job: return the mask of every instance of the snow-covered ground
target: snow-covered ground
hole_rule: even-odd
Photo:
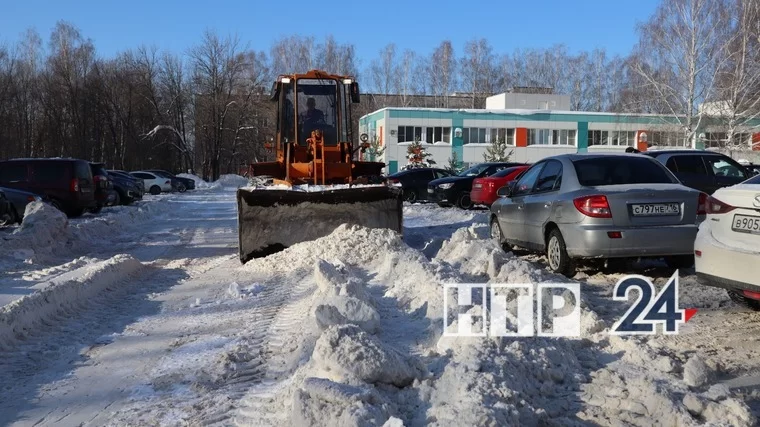
[[[760,383],[757,336],[760,315],[732,304],[724,292],[697,284],[691,272],[682,272],[680,305],[700,310],[675,336],[616,337],[608,330],[630,305],[611,300],[612,286],[628,271],[646,274],[661,286],[673,272],[654,262],[601,273],[585,268],[574,279],[582,288],[581,338],[468,338],[443,336],[443,283],[507,283],[572,282],[547,272],[539,255],[507,253],[487,238],[487,211],[465,211],[422,204],[404,206],[404,234],[342,225],[330,235],[242,265],[237,260],[237,230],[234,189],[247,180],[232,176],[184,194],[150,197],[135,206],[105,210],[106,214],[69,221],[39,206],[24,226],[0,232],[0,379],[0,425],[375,425],[379,426],[468,425],[754,425],[760,412],[755,386]]]

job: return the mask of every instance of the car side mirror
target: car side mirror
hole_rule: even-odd
[[[509,184],[502,187],[497,190],[497,195],[500,197],[505,198],[510,197],[510,196],[512,192],[512,186],[513,185]]]

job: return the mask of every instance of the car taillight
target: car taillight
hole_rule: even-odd
[[[400,182],[399,180],[394,178],[390,178],[388,181],[389,183],[394,184],[399,184]]]
[[[707,213],[707,205],[709,196],[705,193],[700,193],[699,195],[697,211],[697,215],[706,215]]]
[[[736,208],[723,202],[711,196],[709,196],[706,201],[706,210],[705,208],[707,214],[724,214],[730,212]]]
[[[593,195],[591,196],[586,196],[574,199],[573,202],[577,210],[587,216],[597,218],[612,218],[610,207],[606,196],[602,195]]]
[[[76,178],[75,178],[71,180],[70,185],[70,191],[73,192],[78,192],[80,189],[79,180]]]

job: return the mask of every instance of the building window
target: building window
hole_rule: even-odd
[[[540,129],[529,129],[528,134],[528,145],[575,145],[577,132],[575,129],[562,130]]]
[[[588,146],[601,145],[609,145],[609,131],[591,130],[588,133]]]
[[[648,144],[651,146],[667,146],[682,147],[687,146],[686,141],[685,135],[681,132],[664,132],[657,131],[649,133]]]
[[[528,145],[549,145],[551,137],[552,130],[546,129],[529,129],[528,136]]]
[[[576,130],[573,129],[569,130],[553,130],[552,134],[551,145],[575,145],[576,134]]]
[[[515,128],[463,128],[462,136],[464,144],[477,143],[483,144],[492,143],[496,141],[503,141],[510,145],[514,145],[515,132]]]
[[[432,127],[410,126],[399,126],[397,135],[399,143],[408,142],[413,142],[416,138],[422,142],[431,143],[440,142],[451,143],[451,127]],[[463,137],[466,137],[463,132]]]
[[[609,144],[615,146],[632,146],[636,145],[636,131],[612,131],[608,134],[610,135],[610,140]]]

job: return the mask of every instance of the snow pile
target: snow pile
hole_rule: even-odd
[[[130,228],[139,227],[141,223],[172,211],[175,206],[160,200],[141,201],[129,206],[117,206],[104,209],[100,214],[70,221],[62,212],[48,204],[41,202],[30,203],[27,207],[22,225],[11,234],[3,237],[4,242],[0,247],[0,256],[22,258],[32,262],[38,262],[65,251],[89,249],[95,243],[106,242]]]
[[[381,383],[404,387],[409,385],[416,379],[423,377],[425,373],[425,369],[418,361],[403,354],[363,330],[357,325],[350,325],[333,326],[324,331],[317,342],[312,356],[318,372],[322,372],[328,379],[354,384],[368,383],[373,384]]]
[[[16,251],[24,249],[30,251],[50,254],[58,247],[59,243],[70,238],[69,222],[65,214],[54,207],[43,202],[33,202],[27,205],[21,226],[10,235],[5,238],[7,242],[3,244],[3,248],[12,249]]]
[[[47,327],[59,317],[67,317],[72,311],[91,305],[93,301],[101,292],[120,286],[131,275],[141,270],[144,265],[137,260],[128,255],[118,255],[108,260],[89,265],[77,271],[72,280],[52,281],[43,289],[14,301],[0,309],[0,348],[11,343],[16,339],[22,339],[37,329]]]
[[[438,260],[449,263],[463,273],[472,276],[483,276],[494,277],[499,273],[501,266],[509,259],[515,257],[510,253],[505,253],[498,243],[488,236],[488,227],[480,225],[474,225],[469,227],[459,229],[452,235],[451,239],[443,243],[440,250],[434,258]]]
[[[224,174],[226,175],[221,175],[219,179],[214,183],[218,183],[221,187],[232,188],[237,188],[244,187],[248,185],[249,181],[248,179],[239,175],[231,174]]]
[[[296,426],[308,427],[317,425],[334,426],[402,426],[397,418],[390,417],[391,410],[388,404],[377,392],[370,388],[353,386],[337,383],[321,378],[306,378],[301,386],[294,394],[291,415],[291,423]]]
[[[206,189],[210,189],[215,188],[215,185],[207,182],[200,177],[196,175],[187,173],[182,173],[175,176],[193,180],[195,183],[195,188],[201,190]]]

